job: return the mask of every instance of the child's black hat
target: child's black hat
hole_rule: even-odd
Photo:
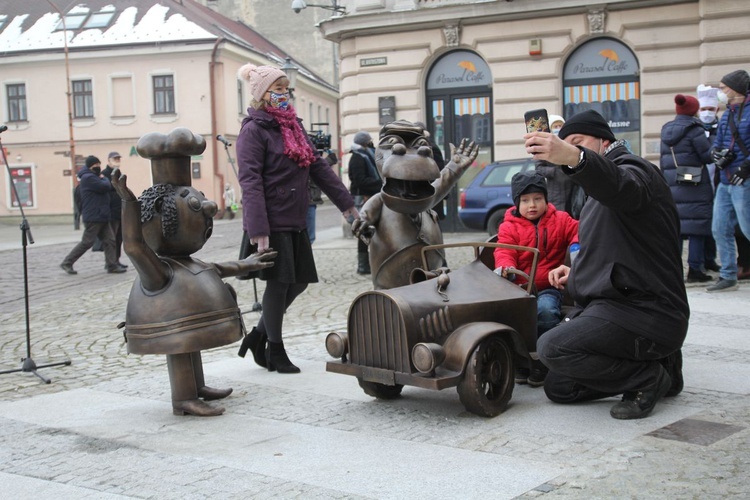
[[[543,194],[546,202],[548,196],[546,180],[540,173],[533,171],[527,171],[523,172],[520,172],[514,175],[511,181],[511,188],[512,196],[515,206],[518,207],[520,196],[524,194],[528,194],[538,192]]]

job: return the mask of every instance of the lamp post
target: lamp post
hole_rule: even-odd
[[[309,4],[302,0],[293,0],[291,6],[293,11],[298,14],[304,9],[308,7],[316,7],[321,8],[332,11],[340,15],[346,14],[346,9],[343,5],[339,5],[338,0],[332,0],[330,5],[313,4]]]
[[[299,72],[299,68],[291,61],[291,57],[286,57],[285,62],[280,69],[286,74],[289,81],[289,86],[290,98],[294,101],[294,90],[296,89],[296,85],[297,77]]]

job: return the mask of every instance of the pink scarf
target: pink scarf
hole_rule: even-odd
[[[313,162],[315,158],[314,153],[309,144],[308,139],[298,121],[295,109],[291,105],[285,110],[268,106],[264,110],[275,119],[279,123],[284,143],[284,154],[294,161],[302,168],[307,167]]]

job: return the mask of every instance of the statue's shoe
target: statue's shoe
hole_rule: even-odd
[[[198,396],[206,401],[221,399],[225,398],[233,392],[233,388],[222,389],[218,389],[205,386],[198,390]]]
[[[193,399],[195,400],[175,401],[172,402],[174,415],[184,415],[188,414],[196,416],[217,416],[223,414],[225,410],[223,407],[214,407],[199,399]]]

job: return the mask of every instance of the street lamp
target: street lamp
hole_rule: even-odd
[[[293,0],[291,6],[293,11],[298,14],[304,9],[308,7],[317,7],[333,11],[339,14],[346,14],[346,9],[343,5],[339,5],[337,0],[331,0],[331,5],[308,4],[303,0]]]
[[[280,68],[286,75],[289,81],[289,86],[290,98],[294,100],[294,91],[296,87],[296,82],[299,71],[299,67],[298,67],[291,61],[291,57],[286,57],[285,62]]]

